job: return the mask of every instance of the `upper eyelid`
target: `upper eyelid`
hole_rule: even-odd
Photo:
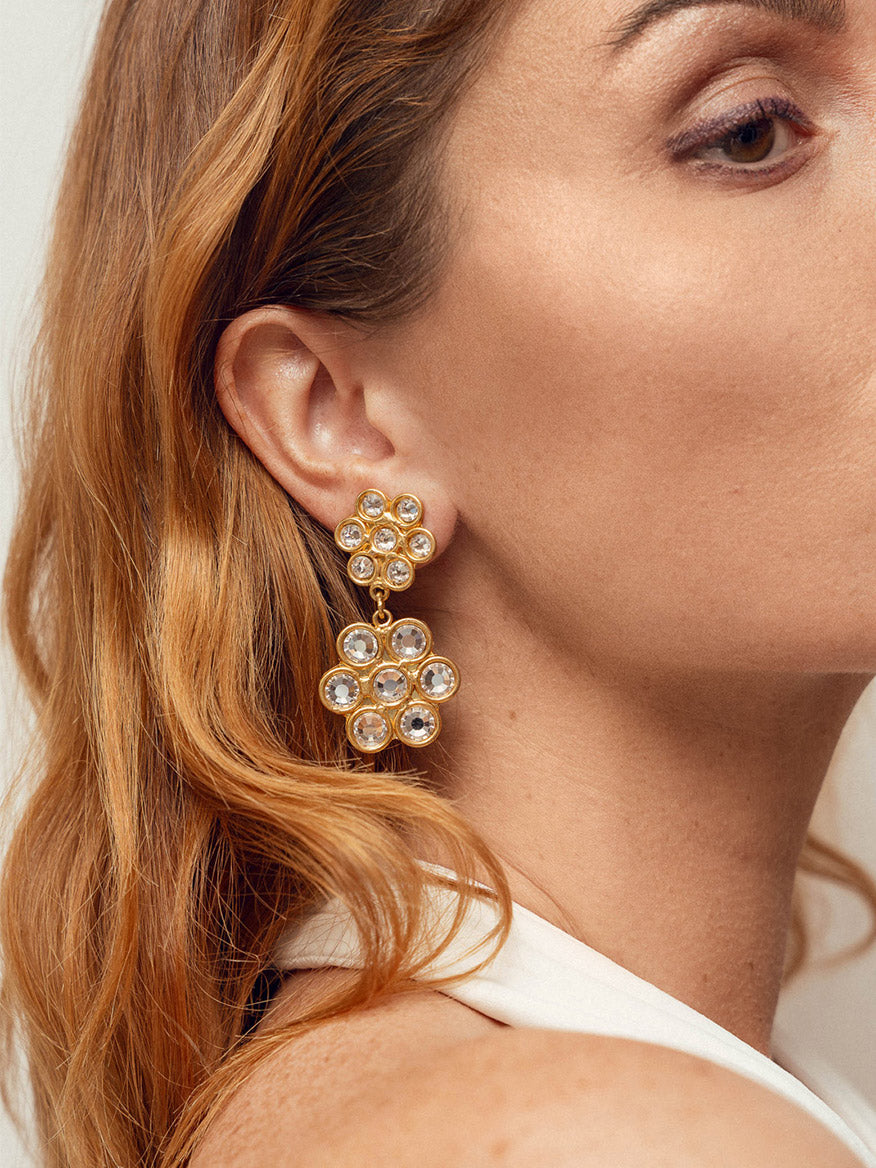
[[[704,56],[693,56],[687,69],[669,75],[670,83],[664,98],[666,114],[676,115],[699,95],[722,96],[715,89],[717,83],[726,83],[727,88],[735,88],[737,83],[768,86],[795,94],[802,83],[806,92],[820,92],[830,84],[830,70],[826,69],[823,61],[815,62],[792,41],[777,42],[771,37],[764,39],[763,35],[754,39],[747,35],[742,39],[734,39],[716,45],[704,44]]]
[[[744,103],[678,134],[668,139],[666,145],[675,154],[704,145],[712,134],[716,139],[734,123],[749,117],[754,121],[759,116],[779,119],[791,123],[805,131],[814,132],[817,128],[804,112],[792,102],[782,99],[788,105],[788,112],[784,113],[764,106],[765,99],[761,98]]]

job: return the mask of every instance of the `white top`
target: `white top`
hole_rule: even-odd
[[[876,1168],[876,1112],[852,1087],[818,1059],[795,1050],[789,1035],[773,1030],[774,1061],[699,1012],[641,978],[543,918],[514,901],[511,933],[494,960],[461,983],[439,990],[490,1017],[512,1026],[546,1028],[635,1039],[684,1051],[719,1064],[784,1095],[820,1120],[869,1168]],[[343,903],[335,899],[285,932],[276,945],[272,959],[280,970],[333,966],[360,968],[358,936],[352,916]],[[475,900],[461,928],[443,954],[417,975],[420,981],[461,971],[483,957],[494,943],[482,940],[499,918],[495,905]],[[430,939],[444,936],[451,922],[456,892],[433,886],[426,928]],[[458,882],[459,878],[449,869],[420,860],[424,867]]]

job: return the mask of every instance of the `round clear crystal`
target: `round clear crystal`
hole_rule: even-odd
[[[389,563],[386,569],[387,578],[392,584],[400,585],[408,583],[411,577],[411,567],[406,561],[399,559],[393,559]]]
[[[408,694],[408,681],[406,676],[399,668],[392,666],[387,666],[374,675],[371,685],[374,695],[382,701],[390,704],[402,700]]]
[[[431,737],[435,730],[436,720],[434,713],[427,705],[412,705],[405,709],[399,721],[399,732],[401,737],[409,743],[416,744],[423,742]]]
[[[344,548],[352,550],[358,547],[362,542],[365,534],[359,524],[355,523],[348,523],[343,526],[340,533],[340,541]]]
[[[379,645],[376,635],[366,626],[355,626],[345,636],[342,643],[343,656],[353,664],[364,664],[373,660],[377,656]]]
[[[366,710],[354,718],[352,729],[353,737],[358,744],[366,749],[374,749],[380,747],[387,739],[389,735],[389,725],[384,717],[378,712],[374,710]]]
[[[377,551],[384,552],[393,551],[396,547],[398,542],[396,533],[391,527],[385,526],[377,529],[372,536],[372,545]]]
[[[416,523],[419,519],[421,514],[419,505],[415,499],[409,496],[405,496],[400,499],[396,505],[396,514],[401,521],[407,524]]]
[[[427,646],[427,639],[422,629],[417,625],[408,623],[398,625],[392,633],[391,642],[392,651],[398,658],[406,660],[415,660],[425,653]]]
[[[359,697],[360,689],[358,682],[352,674],[346,673],[337,673],[330,676],[324,687],[324,693],[329,704],[334,708],[340,710],[348,709],[354,706]]]
[[[375,492],[366,492],[363,497],[361,503],[362,511],[371,518],[379,518],[384,512],[384,501],[382,497]]]
[[[350,562],[350,569],[351,573],[356,579],[365,581],[369,579],[373,576],[375,568],[374,562],[368,555],[356,555]]]
[[[448,663],[439,661],[427,662],[420,672],[419,679],[420,686],[427,695],[437,700],[447,697],[451,692],[455,684],[455,677],[454,672]]]
[[[433,543],[432,538],[425,530],[411,535],[408,540],[408,547],[410,554],[416,558],[421,559],[427,558],[433,552]]]

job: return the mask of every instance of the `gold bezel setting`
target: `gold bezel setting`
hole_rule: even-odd
[[[325,708],[344,717],[348,741],[358,750],[373,754],[396,740],[413,747],[427,746],[439,735],[442,723],[439,707],[457,692],[461,678],[457,667],[450,659],[434,654],[432,632],[424,621],[408,617],[393,619],[384,604],[390,593],[404,591],[413,583],[416,569],[430,562],[436,553],[436,538],[423,524],[423,504],[416,496],[406,492],[389,499],[381,490],[367,489],[357,496],[354,513],[335,526],[335,544],[348,554],[347,573],[352,582],[368,588],[377,605],[371,624],[359,620],[343,628],[335,640],[339,662],[325,672],[320,681],[319,698]]]
[[[419,747],[427,745],[437,737],[441,727],[440,712],[427,701],[409,702],[398,712],[393,724],[394,734],[407,745]]]
[[[358,621],[346,626],[336,638],[341,663],[326,671],[320,682],[320,698],[326,708],[345,717],[348,738],[352,745],[369,753],[384,748],[394,737],[411,746],[425,746],[437,738],[441,725],[439,706],[456,694],[460,679],[458,667],[446,657],[433,654],[431,633],[425,622],[411,618],[402,618],[377,628]],[[356,723],[362,713],[379,712],[391,729],[387,738],[375,746],[373,733],[363,733]],[[404,691],[400,694],[380,695],[375,686],[375,681],[383,671],[392,671],[404,677]],[[333,678],[351,679],[354,685],[346,687],[350,697],[344,702],[330,701],[327,691]],[[450,676],[444,692],[437,692],[424,683],[423,675],[432,668]],[[433,720],[434,724],[424,735],[420,725],[413,734],[404,718],[415,709]],[[398,644],[397,635],[405,636],[413,643],[407,656]],[[373,653],[368,642],[373,638],[378,647]]]
[[[414,582],[416,568],[426,565],[435,555],[435,538],[421,523],[423,510],[421,500],[408,493],[397,495],[391,501],[382,491],[370,489],[360,493],[356,501],[355,513],[342,520],[335,528],[334,536],[336,545],[349,555],[346,574],[355,584],[384,587],[392,591],[404,591]],[[363,570],[368,562],[373,566],[367,571]]]
[[[447,700],[455,694],[459,685],[459,677],[458,670],[454,663],[445,657],[430,655],[419,664],[416,682],[417,688],[428,702],[442,702]],[[424,679],[423,675],[431,670],[437,674],[440,670],[444,675],[444,689],[436,689],[435,681],[429,683]]]
[[[365,705],[358,709],[347,717],[348,737],[352,744],[361,750],[371,753],[384,748],[392,739],[394,732],[392,721],[383,710],[373,705]],[[384,731],[378,735],[377,730],[378,723],[382,724]],[[367,731],[368,727],[373,729],[371,735]]]

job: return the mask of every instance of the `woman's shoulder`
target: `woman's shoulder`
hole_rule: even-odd
[[[327,1021],[305,1035],[291,1039],[265,1060],[206,1132],[189,1168],[289,1168],[314,1165],[365,1168],[382,1163],[399,1168],[471,1168],[486,1163],[515,1168],[657,1168],[670,1162],[674,1168],[780,1168],[861,1168],[856,1159],[813,1117],[778,1094],[716,1064],[657,1044],[567,1031],[506,1027],[437,991],[400,993],[358,1013]],[[352,971],[332,970],[295,974],[281,993],[259,1029],[290,1020],[302,1001],[345,983]]]
[[[206,1130],[189,1168],[240,1168],[252,1164],[284,1168],[285,1164],[327,1163],[326,1132],[342,1134],[345,1118],[356,1105],[368,1108],[369,1094],[395,1078],[415,1073],[422,1063],[440,1059],[446,1050],[508,1028],[448,996],[419,986],[383,998],[363,1009],[327,1020],[301,1035],[292,1035],[261,1061]],[[257,1036],[295,1021],[321,1006],[325,999],[350,987],[359,974],[349,969],[325,968],[289,972],[254,1032]],[[311,1161],[304,1152],[311,1140],[322,1149]]]

